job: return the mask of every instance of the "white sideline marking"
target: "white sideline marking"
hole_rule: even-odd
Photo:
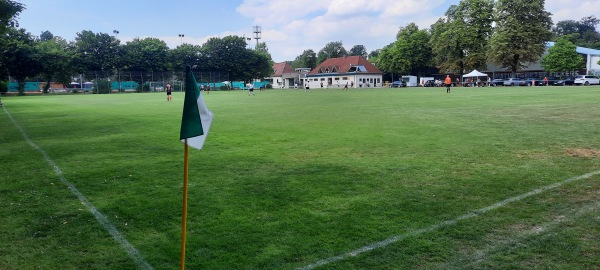
[[[71,192],[84,204],[106,231],[108,231],[115,241],[119,243],[129,256],[130,258],[134,260],[139,268],[152,270],[153,268],[143,257],[135,247],[129,242],[125,238],[116,228],[113,224],[111,224],[105,216],[95,208],[95,206],[70,182],[66,179],[58,166],[50,158],[45,151],[32,142],[28,136],[18,123],[14,119],[10,113],[3,106],[3,108],[13,123],[20,131],[27,143],[40,152],[48,163],[59,177],[61,182],[66,185]]]
[[[524,199],[558,187],[568,183],[592,177],[592,176],[600,174],[600,170],[574,177],[546,186],[542,187],[520,195],[513,197],[504,200],[486,207],[475,210],[451,220],[443,221],[428,227],[410,231],[404,234],[393,236],[382,241],[371,244],[343,254],[321,260],[298,269],[303,270],[313,269],[321,266],[347,259],[372,250],[384,247],[397,242],[406,238],[419,235],[433,231],[439,228],[454,225],[459,221],[478,216],[489,211],[497,209],[510,203]]]

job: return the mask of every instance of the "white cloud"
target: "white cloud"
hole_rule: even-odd
[[[308,0],[300,1],[278,0],[246,0],[235,10],[240,14],[253,19],[253,24],[262,26],[262,41],[266,42],[274,61],[293,60],[305,50],[311,49],[317,52],[330,42],[335,41],[342,41],[348,51],[353,45],[364,45],[369,52],[383,47],[394,41],[398,29],[414,21],[421,29],[430,27],[447,9],[451,4],[457,4],[460,0]],[[553,14],[553,22],[570,19],[577,20],[590,15],[600,8],[600,0],[585,0],[581,1],[565,0],[546,0],[546,10]]]
[[[262,26],[262,36],[268,47],[275,61],[292,60],[306,49],[311,49],[317,52],[328,43],[334,41],[342,41],[347,50],[356,45],[365,45],[369,51],[381,48],[394,40],[399,27],[404,26],[411,22],[416,22],[421,28],[428,28],[438,17],[433,14],[433,9],[443,4],[444,0],[310,0],[300,1],[278,0],[269,1],[265,0],[247,0],[236,9],[245,16],[254,18],[255,23]]]
[[[578,21],[582,18],[594,15],[598,18],[598,10],[600,10],[600,0],[585,0],[581,1],[563,0],[546,0],[546,11],[553,13],[553,23],[555,24],[560,21],[567,20],[573,20]]]

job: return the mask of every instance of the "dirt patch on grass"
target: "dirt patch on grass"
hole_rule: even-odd
[[[565,150],[566,155],[573,157],[583,157],[588,158],[599,157],[600,155],[600,149],[594,149],[574,148],[569,148]]]

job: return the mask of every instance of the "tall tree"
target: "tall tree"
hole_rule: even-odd
[[[8,29],[18,28],[18,23],[16,18],[20,12],[24,10],[24,6],[20,3],[15,1],[9,0],[0,0],[0,36],[4,36]],[[7,63],[8,59],[4,52],[7,47],[9,42],[8,38],[0,38],[0,58],[0,81],[5,80],[8,73],[8,67]]]
[[[271,63],[273,62],[272,59],[272,57],[268,50],[268,48],[265,42],[259,42],[257,46],[256,47],[256,52],[262,54],[268,58]]]
[[[342,41],[339,41],[335,42],[331,42],[326,44],[325,47],[320,50],[317,55],[317,64],[323,63],[326,59],[330,58],[334,58],[341,57],[348,54],[346,50],[343,46],[343,45]]]
[[[463,0],[456,6],[451,6],[446,13],[446,18],[441,19],[431,26],[431,32],[432,35],[431,42],[432,49],[435,55],[434,60],[438,66],[443,71],[462,73],[472,69],[482,69],[486,67],[487,59],[486,51],[492,28],[492,22],[493,0]]]
[[[37,58],[38,51],[32,36],[23,29],[15,30],[17,29],[7,29],[6,35],[7,39],[5,39],[2,48],[1,55],[3,55],[3,62],[8,66],[10,66],[9,75],[14,77],[19,84],[19,94],[24,95],[24,88],[25,80],[29,77],[37,75],[41,71],[41,67]]]
[[[496,25],[490,42],[489,59],[494,63],[511,70],[512,76],[516,76],[516,72],[525,67],[526,63],[538,61],[544,53],[546,48],[545,42],[551,40],[552,34],[551,29],[552,23],[549,12],[545,11],[545,0],[498,0],[495,4],[495,19]]]
[[[111,71],[119,65],[120,54],[120,41],[114,37],[104,33],[93,33],[95,32],[85,30],[77,34],[75,38],[75,46],[76,48],[80,71]]]
[[[567,39],[576,45],[579,46],[597,49],[600,49],[600,33],[596,30],[596,26],[600,24],[600,20],[593,16],[583,17],[580,21],[571,20],[559,21],[556,25],[552,30],[557,38],[565,38]]]
[[[349,54],[351,56],[361,56],[366,59],[367,59],[368,56],[366,48],[364,45],[355,45],[350,49]]]
[[[69,83],[74,70],[70,65],[73,54],[71,49],[69,48],[69,44],[63,39],[59,37],[53,37],[49,40],[39,41],[35,43],[37,53],[36,58],[40,65],[40,72],[46,83],[46,84],[43,90],[46,94],[50,86],[52,80],[63,83]]]
[[[201,46],[189,44],[185,43],[173,49],[169,52],[170,56],[169,57],[173,70],[177,72],[183,72],[188,64],[189,65],[195,67],[196,70],[211,70],[206,66],[205,66],[208,61],[203,57],[205,57],[201,52]]]
[[[553,47],[549,48],[548,53],[542,58],[541,65],[545,71],[554,72],[562,72],[573,71],[579,69],[584,68],[584,59],[580,54],[576,52],[576,45],[564,38],[559,38]]]
[[[392,44],[383,48],[380,55],[378,63],[378,67],[382,68],[384,71],[397,73],[421,75],[430,66],[431,52],[431,48],[429,44],[430,34],[425,30],[420,30],[415,23],[411,23],[405,27],[401,27],[397,35],[397,40]]]
[[[0,0],[0,35],[6,32],[7,27],[11,27],[18,28],[18,23],[16,19],[19,13],[24,10],[24,5],[16,1],[10,0]]]
[[[128,42],[122,46],[122,57],[120,62],[119,60],[119,67],[125,70],[135,71],[158,72],[168,71],[170,67],[169,49],[165,42],[156,38],[148,38],[142,39],[136,38],[133,40]]]
[[[312,68],[316,67],[317,58],[316,53],[311,49],[307,49],[309,50],[304,50],[302,54],[296,57],[294,61],[292,62],[292,66],[295,68],[309,68],[314,69]]]
[[[263,78],[272,75],[272,63],[268,56],[263,52],[259,52],[253,49],[246,49],[246,42],[243,37],[233,36],[227,36],[223,38],[210,38],[201,48],[200,55],[205,61],[202,65],[201,69],[207,71],[214,71],[225,72],[229,74],[229,79],[233,81],[238,80],[247,81],[256,78]]]
[[[41,41],[47,41],[51,40],[54,36],[50,31],[44,31],[40,34],[39,39]]]

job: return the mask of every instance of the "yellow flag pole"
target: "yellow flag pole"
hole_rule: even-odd
[[[180,264],[180,270],[185,270],[185,257],[186,235],[186,231],[187,209],[188,185],[188,148],[187,139],[185,139],[184,144],[184,172],[183,195],[183,202],[182,225],[182,239],[181,243]]]

